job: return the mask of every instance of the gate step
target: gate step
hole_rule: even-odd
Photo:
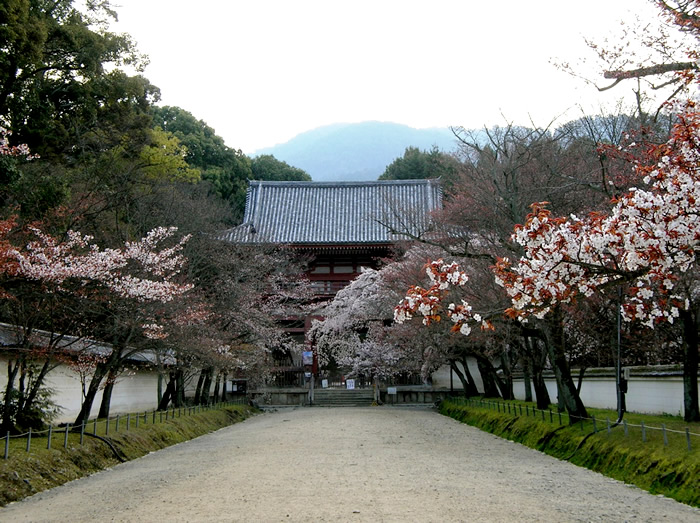
[[[314,392],[314,405],[326,407],[352,407],[371,406],[374,400],[374,392],[370,389],[356,389],[352,390],[340,389],[316,389]]]

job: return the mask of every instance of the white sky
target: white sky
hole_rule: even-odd
[[[643,18],[656,18],[656,9],[646,0],[372,0],[112,0],[121,20],[111,30],[130,33],[151,61],[144,74],[162,90],[162,105],[180,106],[215,129],[228,146],[251,153],[257,149],[285,142],[301,132],[332,123],[374,120],[401,123],[418,128],[457,125],[474,128],[506,122],[546,124],[565,113],[570,119],[581,115],[580,105],[590,114],[630,92],[624,85],[602,95],[593,87],[556,69],[549,60],[571,61],[593,56],[582,39],[615,33],[621,19],[630,19],[632,10]]]

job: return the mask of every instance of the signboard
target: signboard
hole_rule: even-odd
[[[355,389],[355,380],[353,379],[347,379],[346,382],[346,387],[348,390]]]
[[[328,388],[328,381],[327,379],[323,379],[322,382],[322,388]]]
[[[313,352],[311,351],[303,351],[302,354],[302,364],[305,365],[313,365]]]
[[[397,393],[397,388],[395,387],[388,387],[387,389],[387,393],[390,395],[396,395]]]

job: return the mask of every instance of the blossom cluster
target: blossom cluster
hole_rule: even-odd
[[[91,243],[92,237],[70,230],[64,241],[60,241],[36,228],[29,228],[37,240],[29,242],[24,249],[10,249],[6,255],[15,262],[13,273],[18,276],[52,285],[60,290],[68,279],[82,284],[97,283],[105,286],[120,297],[132,299],[142,302],[167,302],[191,289],[192,285],[179,283],[174,280],[185,262],[184,257],[179,254],[188,238],[184,238],[173,247],[159,249],[161,242],[174,235],[176,229],[157,228],[139,242],[130,242],[122,249],[102,249]]]
[[[163,326],[159,324],[155,323],[150,323],[141,325],[142,331],[145,337],[152,340],[162,340],[167,338],[168,334]]]
[[[38,158],[38,155],[31,155],[29,148],[26,144],[21,144],[14,146],[9,145],[9,136],[11,136],[12,132],[4,127],[0,126],[0,156],[24,156],[27,160]]]
[[[543,204],[535,204],[525,224],[516,228],[512,238],[525,249],[525,254],[514,266],[507,260],[500,260],[495,268],[496,282],[505,288],[512,300],[511,316],[521,318],[531,314],[542,317],[556,304],[570,301],[578,294],[586,296],[609,285],[630,282],[622,309],[625,320],[639,320],[650,326],[661,321],[672,322],[679,314],[679,308],[687,307],[685,300],[673,293],[679,274],[685,272],[695,263],[697,251],[700,247],[700,220],[698,216],[698,203],[700,199],[700,115],[689,102],[668,142],[654,150],[658,161],[650,166],[636,165],[638,173],[648,185],[648,189],[633,189],[618,199],[609,214],[596,213],[582,218],[571,216],[567,218],[553,217]]]
[[[480,323],[482,329],[492,330],[493,326],[488,320],[484,320],[479,314],[473,312],[472,307],[469,303],[463,300],[459,303],[450,303],[444,306],[450,287],[462,287],[469,281],[468,275],[460,269],[459,265],[453,262],[449,264],[440,259],[430,262],[424,268],[432,284],[427,290],[419,286],[411,286],[406,295],[394,309],[394,320],[398,323],[403,323],[418,315],[422,316],[424,326],[441,321],[443,312],[454,323],[453,330],[468,336],[471,332],[470,322]]]

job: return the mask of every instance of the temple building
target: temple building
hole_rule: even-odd
[[[275,244],[294,249],[308,257],[308,275],[318,301],[330,299],[360,273],[363,267],[377,268],[398,243],[419,239],[431,231],[431,212],[442,208],[442,193],[439,179],[358,182],[297,182],[251,181],[248,190],[243,224],[225,232],[221,239],[237,243],[255,245]],[[284,319],[286,332],[301,342],[311,325],[312,316],[302,318]],[[299,362],[290,362],[289,369],[297,369]]]

